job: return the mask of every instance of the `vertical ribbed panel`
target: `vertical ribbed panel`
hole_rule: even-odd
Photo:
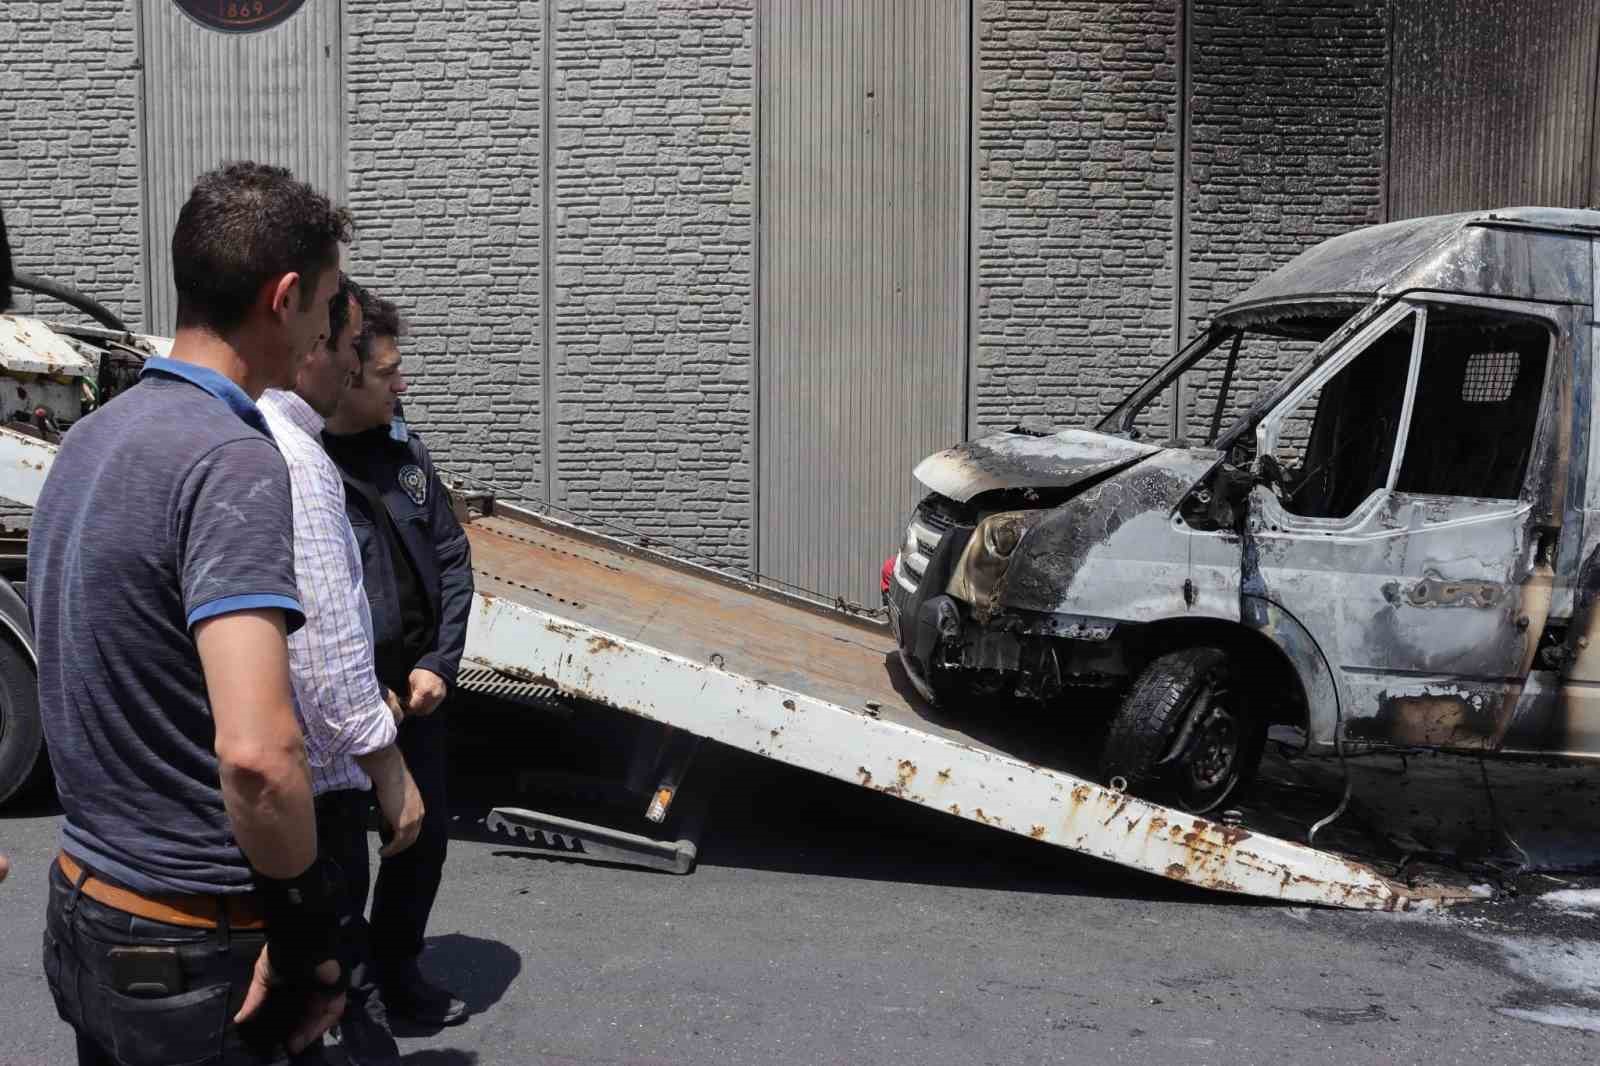
[[[1391,137],[1390,216],[1397,219],[1441,212],[1530,204],[1581,208],[1591,198],[1592,143],[1595,126],[1597,50],[1600,45],[1600,2],[1586,0],[1395,0],[1393,47],[1394,72]]]
[[[170,241],[176,219],[196,176],[224,161],[246,159],[285,166],[340,202],[346,196],[340,0],[310,0],[281,26],[257,33],[224,33],[204,28],[165,0],[140,3],[144,74],[143,185],[148,305],[146,328],[165,333],[174,328],[175,300],[171,277]]]
[[[905,520],[919,494],[909,471],[926,454],[960,440],[965,356],[968,85],[970,77],[969,16],[967,0],[764,0],[760,9],[759,142],[759,377],[758,562],[763,574],[873,606],[878,603],[878,566],[903,538]]]

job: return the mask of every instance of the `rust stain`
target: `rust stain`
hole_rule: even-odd
[[[986,825],[991,824],[991,820],[985,813],[982,808],[976,808],[973,813],[974,818],[981,823]]]
[[[950,780],[951,772],[950,767],[945,769],[938,771],[936,775],[940,783],[946,783]]]
[[[1087,801],[1091,793],[1091,788],[1087,785],[1077,785],[1072,788],[1071,793],[1072,801],[1076,804],[1081,804]]]
[[[1164,817],[1156,815],[1152,817],[1149,826],[1149,832],[1158,832],[1165,828],[1168,824]]]
[[[793,711],[796,710],[796,705],[794,700],[790,699],[783,700],[782,706],[787,710]]]
[[[957,804],[951,804],[948,809],[950,813],[960,816],[961,812],[961,807]]]
[[[545,623],[545,627],[548,631],[563,636],[573,636],[577,635],[579,631],[578,627],[552,620]]]
[[[859,766],[857,772],[862,786],[870,786],[872,782],[872,774],[865,766]]]
[[[1165,872],[1167,877],[1179,880],[1187,880],[1189,871],[1187,867],[1180,863],[1173,863],[1168,865]]]
[[[1034,839],[1042,839],[1045,835],[1046,831],[1046,827],[1042,825],[1034,825],[1031,829],[1029,835]]]
[[[588,638],[588,643],[592,653],[622,650],[622,646],[616,641],[603,635],[596,635]]]
[[[906,788],[914,778],[917,772],[916,764],[908,760],[901,760],[897,765],[897,772],[898,788]]]

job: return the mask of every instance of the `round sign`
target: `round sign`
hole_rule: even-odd
[[[246,32],[267,29],[280,23],[289,17],[303,4],[305,0],[174,0],[178,7],[201,24],[222,31]]]

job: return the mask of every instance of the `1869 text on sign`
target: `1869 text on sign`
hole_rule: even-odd
[[[223,31],[244,32],[267,29],[288,19],[306,0],[174,0],[178,7],[204,26]]]

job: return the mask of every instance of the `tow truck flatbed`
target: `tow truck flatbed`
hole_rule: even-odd
[[[469,632],[467,657],[482,666],[734,747],[1030,838],[1201,887],[1293,902],[1381,910],[1421,909],[1477,896],[1468,889],[1438,885],[1407,886],[1347,856],[1154,804],[981,739],[922,702],[900,669],[889,630],[875,622],[602,536],[528,510],[496,505],[491,515],[468,522],[479,592]]]

